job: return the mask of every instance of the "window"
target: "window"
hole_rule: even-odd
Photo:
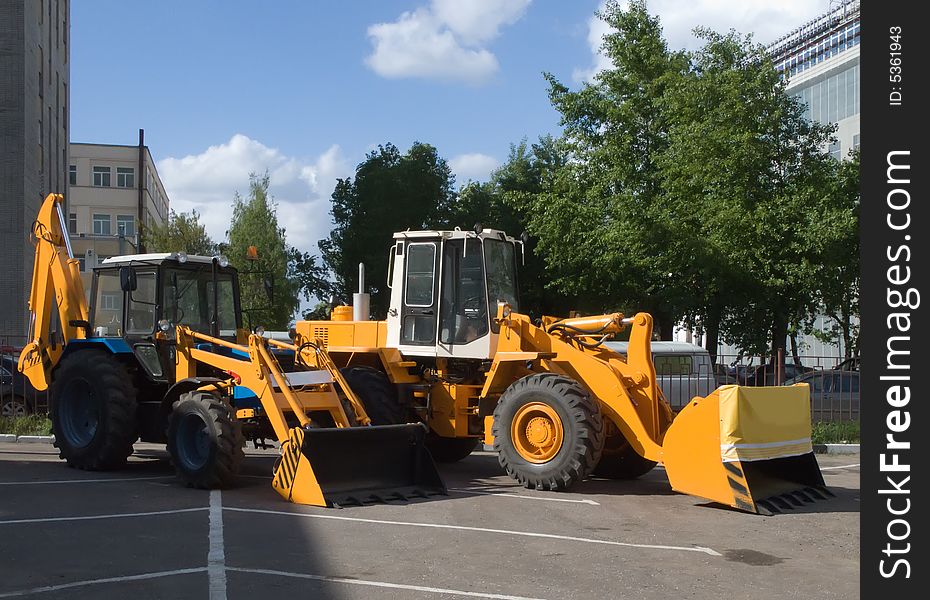
[[[855,134],[853,137],[852,143],[853,149],[859,149],[860,145],[860,134]]]
[[[97,187],[111,187],[111,167],[105,167],[95,166],[93,169],[93,185]]]
[[[93,231],[94,235],[111,235],[111,222],[109,214],[93,214]]]
[[[405,292],[405,302],[406,306],[428,307],[433,305],[433,280],[435,261],[435,244],[410,244],[407,260],[407,268]]]
[[[103,263],[106,259],[110,258],[110,256],[104,255],[97,255],[96,259],[96,263],[98,266],[103,264]]]
[[[838,141],[830,143],[828,150],[830,157],[838,161],[842,158],[841,152],[841,148],[840,143]]]
[[[134,187],[134,169],[132,168],[117,167],[117,187],[128,188]]]
[[[78,257],[79,265],[79,269],[82,273],[86,271],[86,261],[85,257]]]
[[[132,215],[117,215],[116,219],[117,223],[117,234],[123,236],[131,236],[135,235],[134,218]]]
[[[77,217],[76,213],[69,213],[68,222],[68,228],[69,234],[73,235],[77,234]]]
[[[115,310],[119,303],[119,295],[115,293],[101,293],[101,308],[105,310]]]
[[[485,287],[485,275],[483,267],[481,241],[471,238],[445,241],[443,248],[442,279],[440,302],[440,342],[446,344],[460,344],[467,343],[484,336],[488,333],[488,310]],[[424,330],[429,325],[423,324]]]
[[[127,333],[134,334],[149,334],[153,332],[155,323],[156,281],[156,273],[152,271],[136,271],[137,287],[128,297],[129,299],[127,315]]]
[[[77,185],[77,165],[69,165],[69,185]]]
[[[654,355],[654,364],[657,374],[661,376],[669,376],[671,375],[682,376],[692,375],[692,357],[688,355]]]

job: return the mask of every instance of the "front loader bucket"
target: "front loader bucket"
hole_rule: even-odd
[[[426,428],[421,424],[394,425],[342,428],[292,428],[282,447],[282,455],[276,467],[273,482],[274,489],[290,502],[322,506],[344,506],[445,494],[446,488],[425,445]]]
[[[757,387],[723,386],[706,398],[696,398],[679,413],[666,433],[663,442],[663,462],[670,482],[674,490],[719,502],[744,511],[767,514],[786,510],[832,496],[826,487],[811,445],[810,398],[807,384],[784,387]]]

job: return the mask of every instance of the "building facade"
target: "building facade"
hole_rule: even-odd
[[[70,0],[0,0],[0,337],[12,344],[22,342],[27,332],[27,302],[33,266],[33,248],[29,239],[31,228],[41,202],[49,192],[68,194],[69,76],[69,38]]]
[[[86,290],[89,284],[92,268],[111,256],[146,252],[140,236],[141,228],[164,224],[168,219],[169,200],[157,171],[155,163],[140,131],[140,145],[121,145],[74,143],[70,144],[68,227],[74,253],[80,262]]]
[[[837,125],[836,140],[827,149],[833,157],[839,159],[847,157],[852,149],[859,147],[860,135],[860,0],[833,0],[829,11],[777,40],[767,48],[777,69],[787,81],[786,93],[802,100],[806,107],[806,118],[819,123]]]

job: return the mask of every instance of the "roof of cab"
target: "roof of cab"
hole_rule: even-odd
[[[139,254],[108,257],[102,261],[101,266],[119,266],[142,263],[153,264],[158,264],[166,260],[178,260],[178,253],[149,253],[145,254]],[[211,256],[191,255],[187,255],[185,262],[193,263],[208,264],[215,258]]]

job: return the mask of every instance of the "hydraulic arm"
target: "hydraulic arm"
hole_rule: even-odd
[[[67,342],[73,339],[85,338],[89,326],[87,301],[79,271],[79,261],[74,258],[69,239],[62,210],[63,196],[59,194],[48,194],[32,227],[35,250],[34,270],[29,301],[31,317],[28,334],[28,341],[20,357],[18,369],[26,375],[37,390],[46,390],[49,385],[51,371],[58,362]]]

